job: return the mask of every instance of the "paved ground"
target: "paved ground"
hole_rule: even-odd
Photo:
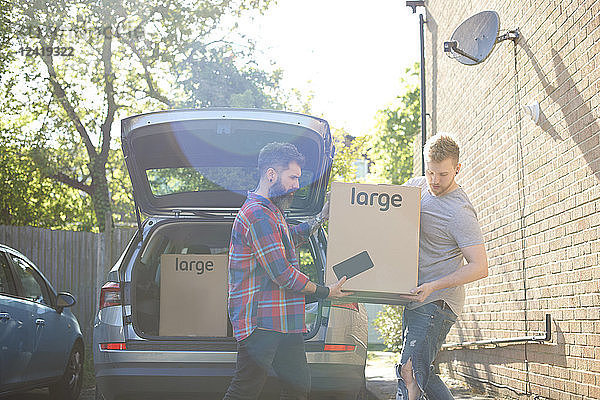
[[[37,389],[24,393],[22,393],[4,397],[0,396],[1,400],[49,400],[49,394],[47,389]],[[95,400],[95,395],[94,388],[81,389],[82,391],[79,400]]]
[[[397,356],[395,353],[383,352],[369,352],[368,355],[366,372],[367,384],[367,388],[374,397],[379,400],[395,400],[396,384],[395,365],[397,361]],[[495,398],[484,395],[473,393],[469,387],[461,381],[455,380],[442,375],[442,378],[451,391],[456,400],[489,400]]]
[[[397,359],[397,354],[388,352],[369,352],[368,355],[366,372],[367,382],[367,387],[370,393],[370,400],[395,400],[396,386],[396,379],[394,366]],[[473,393],[469,387],[464,383],[460,381],[452,379],[446,376],[442,376],[442,378],[448,386],[453,394],[456,400],[493,400],[493,397]],[[2,398],[2,400],[48,400],[48,390],[40,389],[23,394]],[[82,392],[79,400],[94,400],[95,397],[93,388],[84,388]]]

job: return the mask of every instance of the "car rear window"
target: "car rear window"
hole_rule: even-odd
[[[205,167],[197,168],[189,167],[154,169],[146,170],[147,179],[153,195],[158,197],[176,193],[226,190],[243,193],[255,189],[259,180],[257,167],[236,167],[219,166],[215,167]],[[313,173],[309,171],[303,171],[300,181],[301,189],[294,195],[301,199],[305,199],[308,195],[308,187],[313,181]]]
[[[320,190],[322,183],[322,172],[326,170],[327,159],[323,155],[323,138],[316,132],[301,126],[260,121],[249,121],[233,120],[223,121],[205,120],[199,121],[191,120],[152,125],[133,132],[131,142],[132,157],[130,161],[138,172],[133,173],[134,178],[139,176],[139,183],[134,179],[135,188],[150,206],[157,209],[190,208],[239,208],[244,201],[248,191],[256,188],[259,180],[257,164],[259,151],[267,144],[274,142],[292,143],[305,158],[300,179],[300,189],[295,195],[291,210],[304,210],[315,205],[312,192]]]

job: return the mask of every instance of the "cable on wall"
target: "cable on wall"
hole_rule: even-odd
[[[525,252],[526,244],[526,237],[525,208],[526,204],[525,187],[525,173],[522,131],[522,113],[519,78],[518,63],[517,44],[515,41],[513,49],[514,53],[515,99],[517,140],[516,145],[517,161],[519,164],[517,170],[518,177],[517,181],[518,189],[518,206],[520,214],[519,216],[521,247],[521,266],[523,278],[523,298],[524,324],[525,334],[527,337],[528,331],[528,302],[527,289],[526,256]],[[524,345],[525,379],[526,379],[525,386],[526,395],[530,395],[530,387],[528,354],[527,341]]]

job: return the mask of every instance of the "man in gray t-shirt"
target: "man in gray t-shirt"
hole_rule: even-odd
[[[425,147],[426,176],[410,179],[405,185],[421,187],[421,198],[418,285],[412,292],[417,295],[415,301],[406,306],[403,315],[403,346],[400,363],[397,367],[398,385],[397,399],[418,400],[425,394],[431,399],[454,399],[443,382],[432,370],[431,366],[451,327],[462,310],[464,302],[464,284],[486,277],[488,272],[488,263],[482,235],[475,211],[463,189],[456,183],[455,178],[460,169],[458,146],[451,136],[439,133],[428,140]]]

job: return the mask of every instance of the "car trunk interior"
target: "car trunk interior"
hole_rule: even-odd
[[[195,222],[187,220],[183,222],[168,222],[156,226],[135,263],[132,273],[132,310],[135,329],[141,337],[232,337],[232,329],[227,317],[226,303],[227,299],[226,262],[232,226],[232,222]],[[201,281],[218,274],[216,285],[214,281]],[[174,281],[170,276],[183,276]],[[209,329],[212,325],[220,328]]]
[[[232,327],[227,315],[227,258],[233,221],[201,221],[184,218],[181,222],[172,220],[156,224],[134,264],[132,275],[132,315],[135,330],[139,336],[149,339],[169,340],[174,339],[233,339]],[[323,260],[316,256],[314,243],[308,240],[297,243],[296,249],[300,270],[315,282],[323,283]],[[311,298],[307,296],[306,316],[307,332],[317,331],[319,324],[320,306]]]

